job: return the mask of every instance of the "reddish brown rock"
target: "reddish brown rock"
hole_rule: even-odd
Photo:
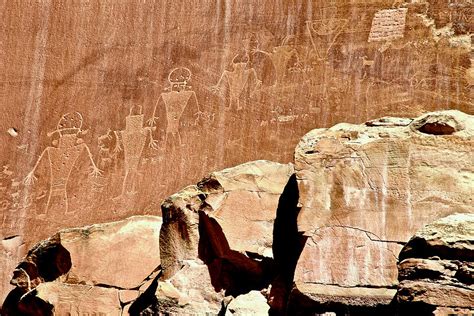
[[[432,112],[415,119],[384,118],[371,121],[363,125],[339,124],[331,128],[314,130],[304,136],[296,149],[295,160],[301,208],[298,218],[298,228],[308,239],[299,259],[295,274],[296,289],[306,294],[312,286],[320,287],[324,284],[345,287],[381,287],[394,288],[397,284],[397,256],[402,246],[416,230],[428,222],[456,212],[474,212],[473,196],[474,152],[474,117],[455,111]],[[463,256],[470,252],[462,250]]]
[[[18,258],[24,256],[27,250],[20,236],[11,236],[11,237],[4,239],[0,242],[0,267],[3,267],[0,270],[0,302],[4,301],[8,292],[7,293],[7,289],[13,290],[13,287],[7,285],[12,276],[12,271],[16,268]]]
[[[162,264],[165,278],[174,273],[182,260],[193,259],[199,257],[209,264],[214,260],[228,260],[235,263],[255,262],[249,259],[253,257],[273,258],[272,248],[274,223],[280,195],[293,172],[293,166],[266,161],[255,161],[213,173],[195,186],[188,187],[167,199],[163,204],[163,226],[160,239],[164,241],[161,246]],[[262,269],[253,263],[255,269]]]
[[[40,284],[34,291],[25,295],[20,302],[19,309],[25,315],[47,315],[48,310],[45,306],[51,306],[51,315],[73,315],[74,313],[87,314],[102,314],[114,316],[118,316],[122,315],[122,309],[120,304],[118,290],[113,288],[108,288],[75,284],[66,284],[54,281]],[[38,307],[42,309],[35,309]]]
[[[291,222],[277,224],[277,213],[282,195],[293,172],[292,164],[283,164],[267,161],[255,161],[213,173],[194,186],[188,187],[166,199],[163,204],[163,222],[160,239],[160,251],[164,279],[175,278],[183,275],[182,265],[190,259],[193,263],[198,257],[205,263],[210,277],[209,285],[215,293],[224,290],[227,295],[239,295],[254,289],[262,289],[269,285],[279,273],[279,269],[283,266],[281,244],[280,240],[274,238],[274,231],[285,225],[291,226]],[[293,217],[296,224],[296,214],[287,214],[288,219]],[[276,257],[274,261],[273,249],[277,251]],[[281,209],[281,214],[291,210]],[[294,236],[288,236],[289,241]],[[273,243],[277,240],[277,246]]]
[[[191,0],[139,2],[123,0],[118,3],[45,1],[4,1],[0,6],[0,105],[0,240],[16,235],[21,236],[27,249],[61,229],[119,220],[135,215],[159,215],[161,200],[190,183],[194,183],[210,172],[257,159],[285,162],[291,161],[295,144],[305,132],[316,127],[328,127],[340,122],[360,123],[381,116],[416,116],[426,111],[457,109],[473,115],[474,60],[471,53],[472,23],[472,4],[470,0],[443,1],[433,0],[406,1],[390,0],[284,1],[262,0],[222,1],[203,0],[197,5]],[[9,257],[8,265],[16,264],[23,254]],[[0,290],[9,289],[5,277]]]
[[[208,268],[201,260],[189,260],[183,262],[183,267],[169,279],[160,281],[155,294],[157,299],[157,305],[153,310],[154,313],[177,315],[195,315],[207,313],[214,315],[218,315],[223,310],[225,310],[225,298],[224,291],[216,291],[212,283]]]

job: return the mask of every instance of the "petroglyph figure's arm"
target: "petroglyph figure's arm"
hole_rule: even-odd
[[[24,182],[26,185],[30,185],[34,183],[37,179],[37,178],[34,174],[34,173],[36,170],[36,169],[43,158],[44,154],[48,152],[49,148],[49,147],[45,149],[44,149],[37,161],[31,172],[30,171],[26,177],[25,176]]]
[[[96,165],[94,161],[91,153],[90,150],[87,145],[84,144],[84,146],[86,150],[92,165],[90,175],[94,177],[97,177],[101,175],[102,173],[102,172]]]
[[[258,79],[256,71],[252,68],[250,73],[249,75],[251,82],[255,82],[255,86],[254,84],[253,87],[251,87],[250,95],[252,95],[257,91],[258,91],[262,84],[262,81]]]
[[[146,128],[148,132],[150,139],[148,146],[153,149],[156,150],[159,148],[159,143],[157,139],[156,141],[153,137],[152,130],[153,132],[153,127],[149,127],[147,128]]]
[[[114,153],[117,153],[122,151],[123,150],[122,145],[122,140],[119,133],[116,131],[114,131],[114,133],[116,140],[114,149]]]
[[[191,102],[195,102],[196,110],[196,111],[194,114],[195,118],[196,117],[194,121],[194,125],[198,125],[200,121],[204,119],[205,113],[200,110],[198,101],[195,93],[194,90],[190,101]]]
[[[227,73],[227,71],[224,71],[221,76],[216,85],[210,87],[211,92],[214,93],[218,94],[221,93],[222,87],[222,85],[228,82]]]
[[[148,121],[147,119],[147,124],[151,127],[155,127],[156,121],[159,117],[156,117],[156,111],[160,101],[162,99],[161,95],[155,104],[153,111],[152,116]]]

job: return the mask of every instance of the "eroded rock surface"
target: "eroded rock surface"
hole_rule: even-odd
[[[217,292],[224,291],[226,295],[236,296],[257,289],[264,289],[281,274],[284,265],[283,242],[274,238],[274,232],[283,226],[292,227],[291,219],[284,223],[277,217],[277,213],[287,213],[287,219],[294,218],[294,224],[296,229],[296,214],[289,214],[290,208],[280,208],[282,195],[287,195],[287,185],[293,174],[293,165],[267,161],[254,161],[218,172],[214,172],[194,186],[190,186],[166,199],[162,205],[163,223],[161,234],[161,258],[164,279],[175,279],[184,273],[183,264],[189,260],[196,262],[199,257],[210,275],[210,283],[203,282],[203,287],[210,286]],[[281,302],[281,294],[274,294],[276,301]],[[287,280],[282,279],[279,284],[286,285]],[[287,240],[292,240],[293,236],[289,235]]]
[[[427,111],[455,108],[473,115],[474,58],[472,54],[472,0],[337,0],[325,1],[225,0],[142,1],[126,0],[101,2],[44,0],[40,1],[1,1],[0,50],[0,240],[19,235],[28,249],[62,229],[120,220],[138,214],[160,215],[160,201],[213,171],[258,159],[286,162],[292,160],[295,144],[305,132],[316,127],[329,127],[339,122],[359,123],[382,116],[416,116]],[[447,134],[458,128],[450,123],[439,126],[429,123],[421,131]],[[0,271],[7,271],[25,255],[12,253],[0,260]],[[0,298],[11,290],[6,277],[0,279]]]
[[[341,287],[395,288],[397,284],[397,256],[403,245],[417,229],[434,220],[456,212],[474,213],[474,177],[474,117],[457,111],[442,111],[429,113],[414,119],[404,119],[388,117],[370,121],[363,125],[339,124],[328,129],[316,129],[304,136],[296,148],[295,161],[301,208],[298,219],[298,230],[308,237],[297,266],[295,274],[296,287],[301,292],[310,293],[317,292],[322,285]],[[465,256],[470,253],[461,249],[459,253]],[[391,301],[390,293],[385,300],[387,304]],[[456,249],[450,246],[448,251],[452,252]]]
[[[122,307],[134,301],[143,291],[140,287],[148,281],[160,267],[159,242],[159,235],[162,219],[154,216],[135,216],[125,220],[103,224],[98,224],[80,228],[63,230],[34,246],[13,272],[11,284],[16,286],[5,302],[7,310],[6,315],[15,315],[15,310],[30,315],[51,311],[58,315],[74,312],[87,313],[104,313],[108,315],[121,315]]]
[[[474,214],[463,213],[451,215],[427,225],[417,232],[404,247],[400,254],[400,262],[398,266],[400,283],[398,287],[397,298],[407,311],[415,306],[423,306],[427,309],[436,309],[435,314],[454,313],[459,309],[458,313],[468,310],[473,314],[474,290],[474,247],[473,243],[474,229]]]

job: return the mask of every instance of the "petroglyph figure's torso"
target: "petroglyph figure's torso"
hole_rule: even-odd
[[[161,96],[165,105],[167,122],[167,133],[176,134],[178,133],[179,125],[181,117],[191,97],[195,94],[194,91],[170,91],[162,94]]]
[[[145,146],[147,136],[146,135],[146,130],[143,126],[143,114],[138,115],[131,115],[126,118],[126,126],[125,130],[120,131],[122,137],[125,163],[125,169],[136,169],[138,168],[142,152]]]
[[[227,77],[229,87],[230,99],[232,104],[239,99],[242,93],[247,86],[251,77],[256,80],[257,77],[254,68],[246,69],[242,66],[234,67],[234,70],[230,72],[228,71],[225,72],[225,76]]]

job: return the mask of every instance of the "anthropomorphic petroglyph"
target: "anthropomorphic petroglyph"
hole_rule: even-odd
[[[296,46],[296,39],[294,35],[287,35],[283,40],[281,45],[274,48],[270,56],[272,60],[275,67],[276,73],[276,83],[281,84],[284,80],[288,72],[303,68]]]
[[[248,56],[248,68],[254,68],[257,78],[261,82],[262,87],[266,87],[273,86],[276,82],[277,76],[275,67],[274,62],[271,57],[271,54],[264,50],[260,46],[260,40],[258,34],[251,32],[246,37],[243,42],[243,51],[239,54],[242,56]]]
[[[144,126],[144,117],[141,106],[137,105],[130,108],[129,114],[126,118],[126,124],[125,129],[113,134],[118,136],[114,150],[116,152],[123,151],[124,155],[124,168],[125,173],[122,185],[121,197],[127,194],[135,194],[137,193],[136,189],[140,175],[139,170],[141,160],[148,138],[148,147],[152,149],[158,149],[158,141],[154,139],[152,133],[155,127],[148,127]]]
[[[181,127],[188,127],[196,125],[202,114],[199,107],[196,95],[190,84],[192,74],[189,68],[181,67],[171,70],[168,76],[169,85],[165,90],[166,92],[161,93],[160,97],[155,105],[152,117],[148,122],[150,126],[155,127],[156,122],[162,122],[167,125],[164,134],[164,146],[166,149],[170,142],[177,145],[183,145],[180,130]],[[183,120],[183,116],[185,112],[190,113],[190,116]]]
[[[107,133],[98,137],[99,157],[97,164],[100,169],[105,171],[111,168],[117,166],[116,162],[118,158],[118,154],[121,148],[119,142],[119,136],[117,131],[113,131],[110,129],[108,129]]]
[[[80,155],[85,151],[90,161],[91,167],[90,175],[96,177],[101,174],[101,170],[96,166],[89,148],[80,137],[88,131],[82,129],[83,121],[82,115],[78,112],[71,112],[63,115],[58,122],[56,130],[48,133],[48,136],[59,135],[58,139],[53,141],[53,146],[47,147],[41,154],[32,170],[26,177],[24,181],[27,185],[33,184],[37,179],[35,172],[39,164],[44,158],[48,159],[50,172],[50,185],[46,208],[46,213],[53,209],[59,212],[69,213],[68,204],[67,185],[72,171]]]
[[[210,89],[216,93],[225,95],[226,91],[227,91],[229,98],[229,102],[228,107],[239,110],[243,109],[240,103],[241,98],[248,97],[258,90],[261,85],[261,81],[257,77],[255,69],[248,67],[249,61],[249,55],[236,55],[232,61],[232,70],[230,71],[225,70],[221,76],[218,83]]]

